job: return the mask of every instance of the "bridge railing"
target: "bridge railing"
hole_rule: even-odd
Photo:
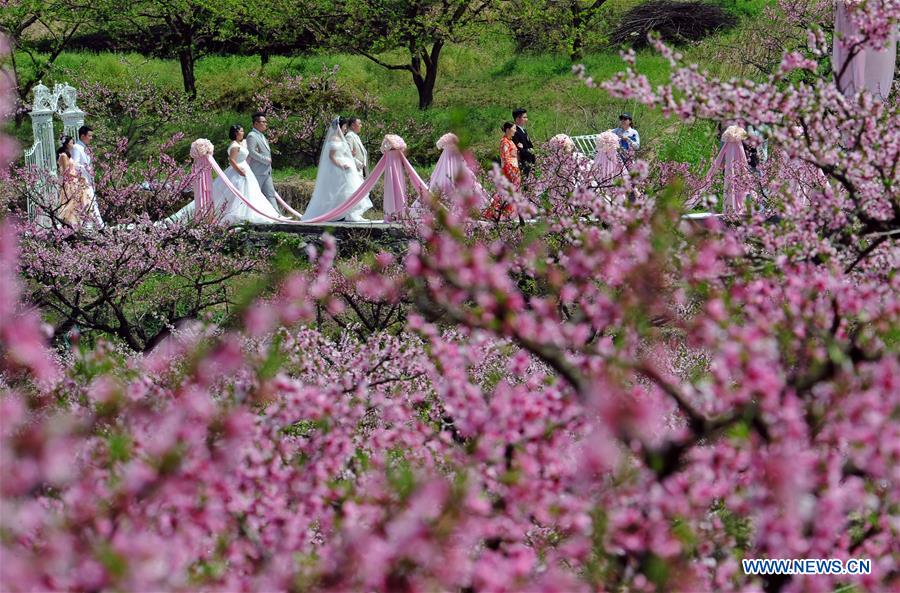
[[[584,154],[590,157],[594,157],[596,154],[596,143],[598,134],[592,134],[590,135],[572,136],[571,138],[577,149]]]

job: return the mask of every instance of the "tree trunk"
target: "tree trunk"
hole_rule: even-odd
[[[268,49],[265,48],[260,51],[260,59],[261,67],[265,67],[269,63],[270,59],[270,54]]]
[[[582,48],[583,50],[583,41],[581,37],[580,33],[576,32],[573,37],[572,42],[572,48],[570,54],[570,61],[575,62],[581,60],[583,57]]]
[[[438,71],[439,56],[443,46],[443,42],[435,42],[430,53],[423,49],[421,61],[424,61],[425,69],[424,76],[421,74],[420,61],[419,57],[414,57],[412,61],[413,66],[412,71],[413,80],[417,88],[419,99],[418,109],[422,110],[426,110],[432,105],[434,96],[434,89],[436,82]]]
[[[582,26],[583,18],[577,3],[573,3],[571,10],[572,10],[572,39],[570,55],[570,59],[572,62],[582,59],[583,37]]]
[[[191,47],[184,47],[178,52],[182,75],[185,93],[192,99],[196,98],[197,94],[194,67],[195,58]]]
[[[420,74],[413,73],[413,80],[417,88],[419,100],[418,105],[419,110],[427,110],[432,105],[433,101],[434,80],[432,79],[429,86],[428,78],[423,78]]]

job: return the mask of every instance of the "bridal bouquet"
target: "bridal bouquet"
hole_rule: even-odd
[[[191,144],[190,153],[191,159],[198,160],[206,156],[212,155],[214,151],[214,145],[207,139],[201,138],[196,140]]]

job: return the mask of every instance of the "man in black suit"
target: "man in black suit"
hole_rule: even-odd
[[[520,108],[512,111],[512,116],[516,125],[516,129],[512,139],[518,149],[518,159],[524,183],[525,178],[529,177],[535,160],[535,156],[532,150],[533,146],[525,129],[528,119],[526,110]]]

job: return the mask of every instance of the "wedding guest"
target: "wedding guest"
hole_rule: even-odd
[[[72,226],[80,226],[83,213],[89,208],[92,202],[92,198],[73,158],[75,142],[71,136],[62,136],[61,145],[56,149],[57,167],[61,180],[59,195],[59,207],[58,216],[61,221]]]
[[[90,126],[84,125],[78,129],[78,140],[72,145],[71,157],[78,171],[86,185],[88,194],[91,201],[91,216],[93,220],[86,221],[85,225],[90,226],[94,223],[101,227],[104,225],[100,213],[96,198],[93,178],[94,174],[92,163],[92,159],[88,148],[92,141],[93,137],[93,131]]]
[[[366,149],[363,144],[359,135],[361,131],[361,121],[359,117],[352,116],[347,119],[347,126],[348,130],[345,135],[345,137],[350,146],[353,157],[358,171],[365,177],[368,175],[368,154]]]
[[[518,150],[518,161],[521,165],[521,172],[523,176],[528,177],[536,160],[533,151],[533,143],[529,138],[525,127],[528,121],[527,110],[520,108],[513,110],[512,115],[515,125],[514,133],[511,139]]]
[[[633,160],[635,151],[640,148],[640,137],[638,131],[632,127],[632,116],[628,113],[622,113],[619,117],[620,125],[612,131],[620,138],[620,146],[619,151],[620,157],[626,166],[630,165],[631,161]]]

